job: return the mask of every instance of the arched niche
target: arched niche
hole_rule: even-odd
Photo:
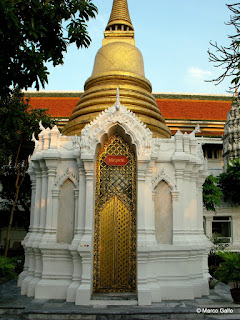
[[[72,242],[74,234],[74,230],[75,208],[75,198],[74,191],[75,187],[71,180],[67,178],[60,188],[59,199],[58,213],[57,234],[57,242],[60,243],[66,243],[70,244]]]
[[[156,240],[158,244],[172,244],[173,232],[173,223],[172,204],[172,200],[171,189],[167,183],[162,179],[157,185],[155,189],[154,205],[155,217],[155,232]]]
[[[98,153],[100,149],[113,135],[117,135],[122,137],[125,142],[127,142],[130,147],[136,156],[137,152],[136,151],[136,145],[132,143],[132,138],[125,130],[122,126],[118,124],[113,124],[108,130],[108,131],[103,134],[100,139],[100,143],[97,146],[96,150],[96,154]]]

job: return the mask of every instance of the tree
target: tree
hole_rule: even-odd
[[[218,178],[213,176],[214,175],[211,175],[207,177],[204,184],[203,185],[203,201],[205,208],[209,211],[216,211],[216,206],[220,206],[221,204],[221,198],[223,195],[219,186],[218,185]]]
[[[33,132],[38,133],[39,131],[39,120],[42,120],[45,125],[50,126],[56,123],[46,114],[46,109],[32,109],[27,100],[25,99],[23,94],[18,90],[14,90],[12,95],[5,103],[2,101],[0,112],[0,164],[2,180],[6,182],[10,171],[15,171],[14,185],[10,186],[12,179],[9,179],[9,189],[12,194],[12,204],[8,226],[8,230],[6,242],[5,253],[4,255],[7,256],[10,231],[12,224],[14,212],[19,198],[19,194],[27,173],[29,155],[32,154],[34,148],[34,144],[31,140]]]
[[[9,214],[13,205],[15,198],[16,191],[15,190],[15,185],[17,174],[16,166],[14,164],[8,165],[3,167],[0,176],[0,181],[2,185],[2,189],[0,192],[0,198],[4,200],[1,204],[1,209],[0,213],[1,217],[1,226],[6,228],[9,224]],[[26,173],[25,179],[24,179],[20,189],[14,213],[14,224],[19,227],[23,227],[27,232],[29,227],[30,221],[30,216],[31,194],[31,185],[30,176]],[[22,170],[21,172],[21,179],[22,177]]]
[[[41,84],[43,88],[47,82],[49,73],[46,66],[46,62],[52,62],[56,66],[63,63],[63,56],[67,49],[69,44],[75,43],[77,48],[89,46],[91,41],[87,31],[87,22],[97,14],[97,7],[89,0],[0,0],[0,7],[0,169],[3,181],[9,173],[9,169],[16,172],[14,183],[14,194],[8,227],[8,232],[5,251],[6,257],[8,249],[8,241],[14,212],[17,205],[21,188],[25,180],[29,156],[33,150],[33,144],[31,140],[32,133],[38,131],[38,122],[42,119],[46,126],[51,122],[45,110],[32,109],[21,93],[21,89],[27,89],[33,85],[38,90]]]
[[[226,201],[230,201],[235,204],[240,205],[240,159],[236,159],[238,160],[232,160],[228,166],[226,172],[220,174],[219,179],[219,185],[221,188],[224,196],[224,200]]]
[[[222,67],[225,71],[217,78],[213,80],[218,84],[222,82],[225,78],[230,76],[232,78],[231,83],[233,85],[229,88],[232,89],[240,86],[240,3],[236,3],[231,5],[227,5],[227,6],[233,15],[230,16],[230,21],[226,24],[234,27],[236,33],[228,36],[231,44],[227,47],[219,45],[216,41],[215,43],[210,42],[210,45],[214,48],[215,54],[208,49],[209,58],[211,62],[215,63],[215,67]]]
[[[46,62],[51,62],[56,66],[63,63],[63,55],[67,50],[68,44],[75,43],[78,48],[83,47],[89,47],[91,40],[87,31],[87,23],[90,18],[95,18],[97,11],[96,6],[89,0],[0,0],[0,100],[8,98],[11,93],[11,86],[26,89],[34,84],[37,90],[40,86],[40,82],[43,87],[48,82],[48,71],[46,66]]]

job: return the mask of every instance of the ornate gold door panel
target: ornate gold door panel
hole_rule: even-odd
[[[134,153],[126,142],[120,136],[112,136],[109,140],[98,153],[96,171],[95,219],[94,250],[94,279],[93,284],[94,288],[94,292],[136,292],[136,162]]]

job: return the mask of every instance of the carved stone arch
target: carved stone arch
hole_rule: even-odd
[[[99,146],[103,147],[103,146],[112,136],[117,135],[121,137],[129,146],[133,151],[136,156],[137,152],[137,148],[136,145],[133,140],[134,140],[131,133],[127,131],[127,128],[126,128],[121,124],[117,122],[117,123],[112,124],[109,126],[108,127],[99,139],[99,143],[98,146],[101,147]]]
[[[104,111],[94,120],[90,124],[86,125],[82,131],[80,141],[81,154],[94,155],[95,153],[96,147],[101,141],[102,136],[107,133],[113,126],[118,125],[124,129],[127,134],[131,137],[132,142],[136,147],[137,155],[151,155],[152,132],[147,128],[145,124],[138,119],[135,114],[120,104],[117,109],[115,105],[109,108]]]
[[[170,187],[171,191],[177,191],[177,187],[175,183],[171,177],[167,174],[166,174],[164,169],[162,169],[154,178],[152,181],[152,186],[154,191],[158,185],[161,181],[165,181],[168,185]]]
[[[65,172],[55,180],[54,187],[55,190],[60,190],[60,189],[63,185],[66,182],[64,181],[70,180],[73,184],[75,189],[78,189],[78,182],[77,178],[74,173],[73,173],[67,168]]]

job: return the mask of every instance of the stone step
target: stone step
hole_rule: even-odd
[[[240,320],[240,314],[229,315],[223,314],[224,315],[208,316],[205,318],[208,320]]]
[[[99,308],[95,311],[94,309],[90,310],[87,312],[80,312],[67,310],[56,311],[58,310],[45,310],[41,312],[38,310],[33,310],[21,308],[13,308],[9,309],[5,308],[0,308],[0,320],[168,320],[230,320],[240,320],[240,311],[238,307],[233,310],[233,314],[206,314],[202,313],[198,314],[195,311],[191,310],[179,312],[179,310],[162,310],[158,312],[154,311],[146,312],[148,311],[133,312],[133,310],[128,312],[126,307],[121,307],[117,308],[113,306],[112,310],[103,308]]]
[[[23,314],[24,308],[20,308],[16,307],[18,308],[0,308],[0,320],[23,320],[25,319]]]
[[[68,315],[60,314],[27,314],[24,319],[31,320],[168,320],[205,320],[204,315],[188,314],[130,314],[132,315],[122,314],[115,315],[113,314],[93,314],[89,315],[75,314]]]
[[[91,300],[95,301],[96,300],[110,300],[108,301],[115,300],[137,300],[137,295],[134,293],[94,293],[91,298]]]

